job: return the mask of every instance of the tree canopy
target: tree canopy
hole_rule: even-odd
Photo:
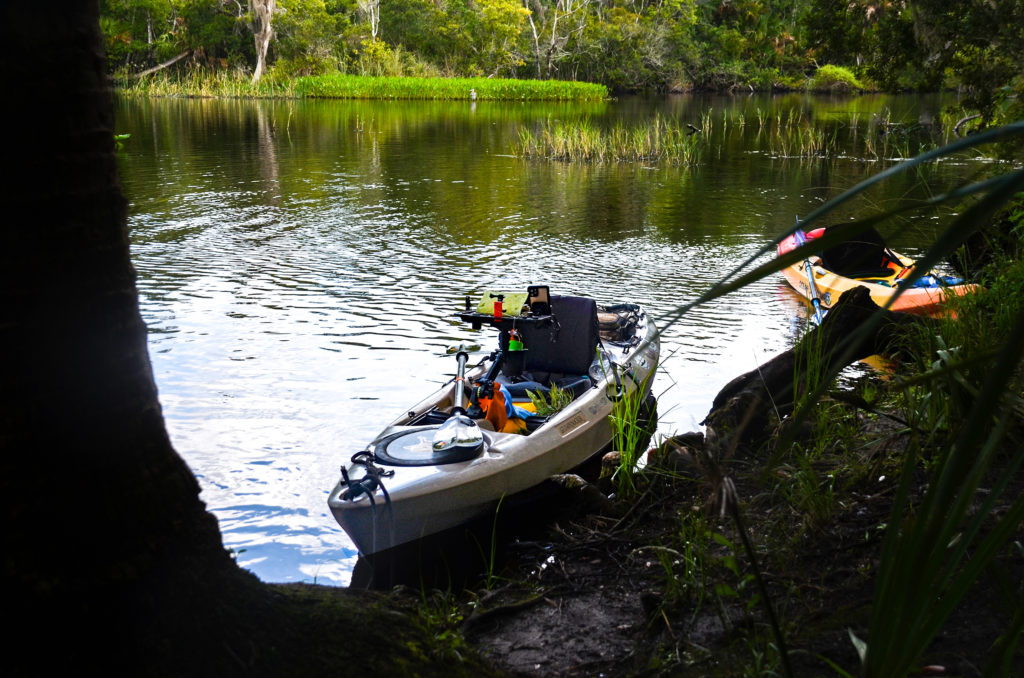
[[[260,76],[262,65],[256,36],[268,37],[266,60],[272,78],[335,72],[381,75],[518,77],[596,81],[619,91],[666,91],[794,88],[801,85],[822,65],[844,66],[868,85],[887,90],[929,90],[959,86],[966,94],[966,104],[991,119],[1020,88],[1024,71],[1024,0],[983,1],[921,0],[894,3],[871,0],[495,0],[251,0],[101,0],[101,21],[111,70],[123,75],[135,74],[187,53],[179,68],[236,69]]]

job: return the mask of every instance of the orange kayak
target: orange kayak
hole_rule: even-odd
[[[977,289],[976,285],[964,283],[958,279],[933,273],[923,276],[908,287],[904,282],[914,267],[915,262],[883,246],[879,238],[871,247],[880,247],[880,256],[871,258],[872,269],[841,273],[826,267],[829,262],[827,253],[809,257],[819,302],[826,308],[833,306],[844,292],[859,286],[867,288],[875,304],[883,306],[902,288],[902,292],[892,305],[890,310],[928,314],[938,312],[950,296],[960,296]],[[789,284],[806,299],[813,299],[808,284],[806,264],[802,260],[782,270]],[[793,234],[778,244],[779,255],[793,250],[798,244]],[[820,236],[825,229],[817,229],[805,235],[808,241]],[[861,262],[859,268],[866,269]]]

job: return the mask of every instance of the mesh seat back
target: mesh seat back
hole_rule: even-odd
[[[526,358],[526,367],[528,371],[555,373],[570,375],[586,375],[593,360],[599,337],[597,307],[593,299],[571,296],[551,296],[552,311],[557,321],[557,327],[524,327],[522,332],[524,343],[528,351]]]

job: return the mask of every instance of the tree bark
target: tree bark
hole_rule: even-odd
[[[453,663],[431,658],[431,636],[385,598],[347,590],[270,586],[237,567],[222,545],[217,522],[199,499],[200,486],[167,437],[147,351],[145,326],[140,315],[114,147],[114,116],[98,24],[98,2],[4,3],[0,12],[0,36],[6,48],[0,60],[0,73],[6,86],[25,95],[7,113],[15,118],[3,152],[8,177],[0,185],[5,217],[0,232],[0,395],[0,491],[3,497],[2,580],[8,626],[3,664],[8,676],[75,675],[97,668],[111,675],[174,676],[372,675],[376,674],[475,675],[487,671],[471,661]]]
[[[380,10],[380,0],[358,0],[358,6],[360,11],[365,17],[370,26],[371,38],[372,43],[376,41],[379,32]]]
[[[732,380],[718,393],[705,420],[709,440],[714,439],[720,449],[755,449],[767,441],[775,426],[794,409],[794,386],[804,391],[807,380],[809,359],[823,372],[832,367],[841,367],[876,354],[891,354],[897,350],[897,341],[911,326],[936,323],[933,319],[904,313],[885,311],[877,331],[852,342],[856,332],[880,308],[872,301],[867,288],[857,288],[844,294],[826,316],[821,325],[810,332],[793,348],[782,353],[755,369]],[[839,363],[848,349],[849,354]]]
[[[18,632],[30,635],[48,627],[73,629],[108,650],[114,649],[89,632],[99,623],[119,631],[118,641],[151,650],[136,617],[156,617],[170,581],[184,583],[200,573],[246,587],[251,577],[228,574],[238,570],[222,547],[217,523],[198,500],[199,485],[166,436],[146,344],[146,329],[140,316],[113,144],[113,113],[94,3],[70,3],[49,14],[29,3],[10,3],[4,6],[5,82],[28,94],[15,110],[21,120],[5,147],[7,167],[17,168],[3,185],[6,218],[2,236],[2,343],[4,347],[3,394],[2,474],[6,542],[4,575],[24,623]],[[71,643],[78,653],[90,654],[90,644]]]
[[[270,42],[273,36],[272,22],[273,14],[276,8],[276,0],[250,0],[250,6],[254,15],[253,28],[257,61],[252,80],[253,84],[257,83],[266,71],[266,59]]]
[[[531,28],[533,39],[536,70],[536,77],[539,81],[542,77],[541,66],[541,53],[537,28],[533,18],[533,13],[532,10],[528,17]]]

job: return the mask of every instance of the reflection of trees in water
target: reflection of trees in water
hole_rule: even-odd
[[[281,192],[279,182],[279,172],[275,141],[277,129],[276,120],[268,120],[269,116],[265,106],[256,104],[255,110],[257,123],[257,144],[259,163],[259,173],[264,185],[264,193],[269,204],[280,207],[281,201]]]
[[[837,192],[878,171],[884,164],[857,157],[776,157],[767,152],[767,138],[775,135],[775,125],[840,127],[840,141],[855,147],[863,139],[870,111],[902,111],[910,121],[937,106],[935,97],[863,97],[846,101],[800,96],[715,97],[699,95],[590,105],[479,103],[475,111],[462,103],[440,102],[197,100],[154,102],[121,101],[121,112],[135,121],[138,143],[173,153],[173,161],[157,167],[159,189],[172,201],[201,189],[231,195],[258,176],[266,204],[276,206],[340,199],[364,212],[398,214],[403,224],[461,242],[484,240],[517,242],[533,232],[576,234],[589,238],[614,239],[630,234],[654,233],[680,240],[725,237],[754,230],[774,233]],[[587,119],[599,127],[648,120],[656,115],[681,126],[710,116],[706,158],[690,170],[619,162],[602,167],[512,157],[521,129],[552,118]],[[915,177],[900,178],[860,204],[845,205],[841,219],[856,215],[864,206],[904,199],[920,192]],[[955,179],[956,170],[937,168],[932,186]]]

